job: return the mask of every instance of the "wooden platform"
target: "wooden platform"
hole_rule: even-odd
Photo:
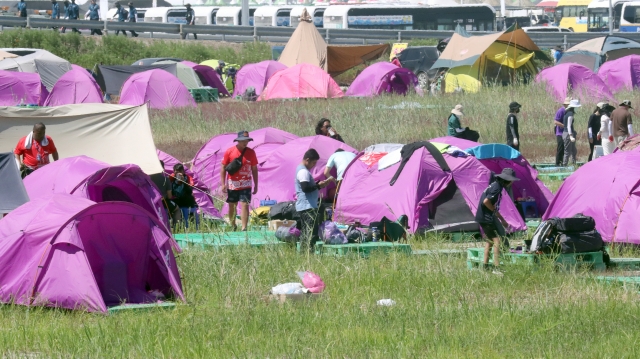
[[[509,263],[516,264],[523,264],[535,266],[546,261],[551,261],[560,269],[569,270],[583,268],[587,268],[597,271],[606,271],[606,266],[603,260],[603,251],[597,252],[576,253],[566,254],[545,254],[523,253],[504,253],[500,255],[502,265]],[[484,252],[484,248],[471,248],[467,250],[467,264],[469,269],[479,268],[484,266],[483,260]],[[492,254],[489,261],[489,265],[493,266]]]
[[[181,248],[216,248],[247,245],[253,247],[278,246],[286,246],[286,243],[279,241],[275,236],[275,232],[267,231],[248,231],[246,232],[227,232],[205,233],[199,233],[177,234],[174,237]]]

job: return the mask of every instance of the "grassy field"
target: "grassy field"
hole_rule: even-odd
[[[222,250],[187,250],[178,257],[187,303],[168,311],[122,313],[107,317],[77,312],[8,306],[0,307],[0,355],[9,358],[318,358],[410,358],[419,357],[470,358],[639,358],[638,293],[597,283],[590,272],[556,272],[549,262],[536,270],[508,264],[502,277],[481,271],[468,271],[463,257],[394,254],[367,258],[298,255],[293,249],[261,250],[241,247]],[[445,135],[447,115],[458,102],[465,106],[463,125],[480,131],[482,143],[504,143],[506,117],[509,103],[516,100],[524,106],[520,118],[522,152],[532,163],[552,160],[556,144],[551,123],[558,105],[540,86],[487,88],[478,94],[431,97],[385,97],[374,99],[355,99],[253,103],[224,102],[187,110],[152,111],[152,129],[157,147],[185,161],[191,160],[198,149],[210,138],[221,133],[272,126],[303,136],[312,135],[318,118],[328,117],[349,144],[358,149],[380,142],[406,143]],[[317,301],[267,305],[261,298],[276,284],[298,280],[295,271],[310,270],[321,275],[328,287]],[[586,121],[595,104],[589,102],[578,114],[578,151],[581,160],[587,157]],[[450,248],[452,244],[437,238],[411,239],[415,248]],[[389,297],[398,303],[392,307],[378,307],[375,301]],[[635,93],[622,95],[618,100],[629,98],[636,105],[640,97]],[[555,191],[559,182],[547,184]]]

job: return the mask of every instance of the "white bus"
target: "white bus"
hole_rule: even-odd
[[[216,15],[216,25],[227,25],[231,26],[236,25],[242,25],[241,7],[237,6],[228,6],[224,7],[220,7]],[[254,20],[254,14],[256,10],[256,7],[249,7],[249,26],[253,26]]]
[[[260,6],[255,10],[254,17],[254,26],[264,27],[279,26],[289,26],[290,22],[290,13],[293,6]]]
[[[640,2],[627,2],[623,4],[621,11],[621,16],[619,30],[621,32],[640,32]]]
[[[594,0],[588,5],[587,12],[588,13],[587,28],[587,32],[608,32],[610,23],[609,14],[609,0]],[[613,12],[613,26],[614,31],[618,31],[620,26],[620,22],[622,11],[622,7],[627,0],[612,0]]]
[[[145,19],[145,22],[166,23],[179,24],[186,24],[186,7],[157,7],[147,9],[144,19]]]
[[[195,18],[195,25],[216,25],[216,17],[219,7],[205,6],[195,6],[193,7]]]
[[[325,6],[297,6],[292,8],[290,15],[290,26],[296,28],[299,23],[299,18],[302,13],[303,9],[307,9],[308,12],[313,18],[314,25],[319,28],[323,28],[323,16],[325,11],[327,7]]]
[[[495,31],[495,8],[486,4],[470,4],[468,5],[430,6],[398,5],[394,6],[386,5],[331,5],[324,11],[323,28],[344,29],[350,28],[361,29],[385,29],[408,30],[454,30],[459,23],[466,31]]]

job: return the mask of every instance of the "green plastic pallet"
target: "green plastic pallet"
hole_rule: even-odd
[[[611,258],[609,264],[610,267],[621,270],[640,270],[640,258]]]
[[[538,169],[548,168],[559,167],[554,163],[535,163],[534,165],[533,163],[533,168]],[[578,162],[576,163],[577,167],[584,165],[584,162]]]
[[[541,219],[529,219],[526,223],[527,228],[537,229],[541,222]]]
[[[544,261],[552,261],[561,268],[565,269],[569,269],[586,266],[597,271],[602,271],[606,270],[606,265],[603,260],[603,252],[597,252],[576,253],[564,254],[545,254],[523,253],[502,253],[500,256],[501,260],[501,264],[509,263],[516,264],[536,265]],[[469,268],[472,269],[483,265],[484,248],[471,248],[467,250],[467,263]],[[494,264],[490,255],[489,264]]]
[[[175,309],[176,305],[175,303],[167,302],[163,302],[161,303],[157,303],[135,304],[124,304],[116,306],[110,307],[108,309],[108,314],[115,314],[123,312],[134,311],[146,311],[160,309]]]
[[[621,285],[625,289],[635,291],[640,291],[640,277],[636,276],[631,277],[615,276],[598,276],[594,278],[598,281],[603,282],[608,284]]]
[[[569,177],[572,173],[573,172],[557,172],[555,173],[540,173],[539,172],[538,177],[542,179],[559,180],[563,180]]]
[[[195,89],[190,89],[189,91],[194,99],[197,103],[210,102],[218,102],[218,97],[219,97],[217,88],[199,88]]]
[[[326,254],[324,255],[343,256],[353,254],[363,257],[367,257],[374,253],[382,253],[386,254],[394,252],[412,255],[412,250],[410,244],[403,244],[388,242],[366,242],[368,243],[356,244],[328,245],[326,244],[316,245],[316,253]]]
[[[248,231],[246,232],[230,232],[208,233],[197,233],[175,234],[174,237],[181,248],[220,248],[224,247],[248,245],[252,247],[282,246],[287,244],[278,240],[275,236],[275,232],[267,231]]]
[[[414,255],[431,255],[438,256],[436,255],[453,256],[462,256],[465,254],[465,250],[459,249],[446,249],[442,250],[413,250],[412,253]]]

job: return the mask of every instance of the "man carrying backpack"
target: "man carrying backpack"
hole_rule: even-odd
[[[129,15],[129,13],[124,7],[123,8],[119,2],[116,2],[115,5],[117,10],[115,16],[117,17],[117,21],[120,22],[125,22]],[[116,30],[115,36],[116,34],[116,36],[122,31],[122,32],[126,38],[127,35],[125,30],[123,30]]]

